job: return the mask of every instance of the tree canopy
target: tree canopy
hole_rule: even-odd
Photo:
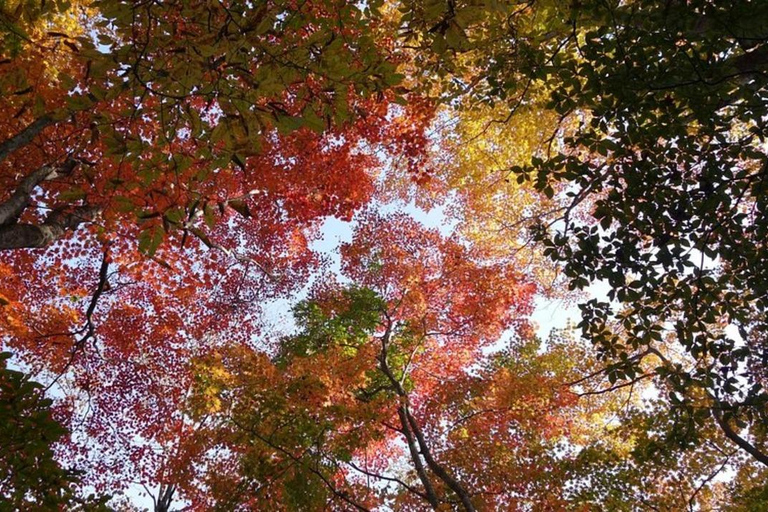
[[[300,0],[18,1],[0,4],[0,280],[0,510],[361,510],[761,510],[768,507],[768,280],[766,193],[768,98],[768,3],[750,0],[582,0],[577,2],[470,0]],[[544,303],[559,303],[562,323],[540,325]]]

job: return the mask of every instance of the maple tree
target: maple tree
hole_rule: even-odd
[[[387,48],[360,34],[367,15],[345,2],[326,5],[267,3],[258,11],[222,4],[102,2],[91,5],[52,3],[42,12],[32,3],[19,4],[16,10],[3,11],[17,42],[4,48],[3,109],[15,114],[3,119],[1,152],[5,194],[0,207],[0,245],[5,249],[57,245],[53,254],[18,251],[4,254],[2,266],[2,323],[8,346],[37,371],[52,372],[66,396],[58,408],[63,416],[85,412],[80,431],[70,436],[72,462],[87,469],[98,489],[130,480],[163,482],[163,457],[150,455],[152,441],[169,447],[184,430],[183,418],[175,414],[185,390],[183,375],[171,384],[168,373],[214,342],[211,332],[254,318],[262,302],[290,291],[317,263],[308,246],[314,225],[327,214],[347,218],[370,199],[379,145],[394,153],[409,150],[409,139],[418,133],[401,129],[386,107],[396,95],[389,86],[399,81],[392,64],[381,57]],[[88,439],[100,441],[101,454],[84,453]],[[152,421],[131,422],[150,413]],[[138,436],[146,441],[142,448],[132,441]],[[158,400],[152,414],[145,404]],[[250,337],[248,329],[232,337]]]
[[[554,460],[546,451],[568,431],[568,409],[575,397],[562,385],[569,368],[560,366],[553,352],[537,356],[525,319],[533,289],[508,263],[484,262],[482,253],[445,239],[403,215],[387,217],[371,215],[361,221],[352,241],[342,249],[344,273],[355,285],[323,284],[294,310],[301,331],[279,343],[274,358],[248,348],[231,347],[200,362],[197,389],[192,405],[196,415],[215,418],[202,437],[217,440],[233,457],[212,463],[208,483],[224,509],[244,504],[252,508],[320,509],[328,502],[363,510],[386,504],[399,509],[444,508],[447,503],[464,510],[485,510],[497,507],[520,509],[533,502],[543,509],[559,503],[552,493],[539,487],[543,482],[552,483]],[[509,327],[515,327],[517,341],[508,354],[483,358],[482,353]],[[408,469],[397,466],[404,458]]]
[[[595,510],[758,509],[765,504],[765,379],[763,255],[765,68],[764,7],[753,2],[563,2],[270,0],[253,1],[9,1],[0,6],[0,110],[0,211],[0,333],[3,349],[46,387],[41,390],[15,369],[2,369],[2,397],[19,407],[2,413],[24,428],[0,431],[0,443],[25,444],[2,460],[0,493],[21,507],[99,508],[107,499],[83,499],[86,487],[127,508],[126,487],[147,489],[158,512],[180,507],[199,509]],[[592,353],[570,335],[538,342],[530,318],[536,296],[574,301],[586,295],[568,292],[605,280],[609,299],[583,303],[582,334],[598,348]],[[313,246],[330,216],[351,223],[355,236],[342,246],[340,275]],[[452,227],[432,231],[404,213],[382,213],[403,200],[444,212]],[[269,308],[292,303],[297,330],[273,328]],[[19,466],[16,455],[37,461],[31,469]],[[26,442],[43,431],[44,444]]]
[[[14,113],[4,121],[0,158],[3,162],[10,197],[2,204],[0,248],[42,247],[97,216],[106,235],[131,218],[142,223],[139,235],[141,251],[152,255],[170,229],[190,229],[190,223],[222,201],[232,201],[236,208],[259,183],[248,183],[249,157],[269,151],[281,137],[297,130],[324,132],[376,107],[370,103],[392,101],[392,86],[399,81],[393,63],[383,59],[388,48],[359,33],[370,15],[346,2],[320,4],[264,3],[258,10],[235,4],[147,2],[141,5],[110,1],[90,4],[99,17],[78,11],[78,4],[70,6],[71,16],[89,28],[66,32],[45,18],[38,22],[46,27],[30,33],[23,52],[11,48],[4,63],[2,110]],[[44,215],[29,206],[33,196],[51,211]],[[32,18],[21,3],[21,20]],[[366,135],[374,135],[376,122],[371,122]]]

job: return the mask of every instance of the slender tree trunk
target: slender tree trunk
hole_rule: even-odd
[[[768,456],[759,450],[736,432],[733,429],[723,417],[721,411],[716,409],[712,409],[713,416],[723,432],[728,438],[742,449],[748,453],[756,460],[768,467]]]
[[[382,349],[379,355],[380,368],[390,382],[393,389],[403,402],[398,410],[403,432],[408,442],[412,460],[425,488],[428,499],[433,508],[437,508],[432,500],[437,501],[437,497],[421,461],[422,456],[430,470],[458,496],[466,512],[477,512],[466,489],[454,478],[433,457],[428,444],[418,423],[408,409],[408,394],[393,373],[387,362],[387,349],[390,341],[391,327],[390,324],[382,338]],[[418,445],[419,451],[415,450],[414,444]]]
[[[406,438],[411,457],[418,476],[424,487],[427,500],[434,510],[438,510],[440,504],[437,495],[424,467],[420,457],[417,444],[415,440],[407,419],[406,405],[403,405],[397,409],[400,420],[403,434]]]
[[[476,510],[472,502],[469,494],[460,483],[447,472],[443,466],[436,462],[432,455],[425,438],[418,424],[413,416],[406,409],[406,416],[420,447],[420,451],[432,472],[450,488],[453,492],[457,494],[467,512],[475,512]]]
[[[155,503],[155,512],[169,512],[173,500],[173,496],[175,492],[175,485],[167,485],[161,484],[159,492],[158,497]]]

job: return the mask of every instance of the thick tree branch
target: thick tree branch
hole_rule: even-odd
[[[435,509],[437,497],[421,462],[422,455],[430,470],[456,494],[467,512],[476,512],[471,500],[469,494],[459,482],[455,479],[434,459],[421,429],[417,421],[410,413],[408,406],[408,396],[400,381],[396,378],[387,362],[387,350],[391,334],[391,322],[381,339],[382,347],[379,357],[380,368],[392,385],[395,391],[403,402],[398,409],[398,413],[402,426],[402,431],[407,439],[411,456],[418,474],[424,485],[430,503]],[[417,443],[419,450],[415,450]]]
[[[768,455],[767,455],[759,450],[753,445],[736,433],[723,416],[721,411],[713,407],[712,413],[716,421],[726,436],[742,449],[748,453],[755,459],[764,465],[768,466]]]
[[[432,484],[421,460],[415,439],[410,429],[409,423],[407,419],[407,413],[405,409],[405,404],[397,409],[402,428],[401,431],[406,438],[411,457],[418,476],[425,489],[426,498],[434,510],[439,510],[439,500]]]
[[[0,204],[0,225],[5,225],[13,223],[20,217],[24,210],[29,204],[31,200],[31,195],[34,190],[42,181],[61,174],[68,174],[72,172],[77,163],[74,159],[69,159],[60,166],[53,166],[47,165],[40,168],[28,175],[21,181],[16,189],[7,200]]]
[[[10,154],[19,148],[29,144],[35,136],[39,134],[43,129],[55,122],[48,114],[38,118],[16,135],[0,143],[0,162],[4,161]]]
[[[161,484],[156,502],[153,496],[153,501],[155,501],[155,512],[169,512],[172,502],[175,491],[175,485],[167,485]]]
[[[406,407],[405,413],[408,421],[418,442],[422,454],[430,470],[448,486],[451,490],[457,494],[462,504],[467,512],[475,512],[475,508],[471,501],[469,494],[464,487],[445,470],[433,457],[420,427],[413,416],[409,412]]]
[[[10,250],[24,248],[41,248],[49,245],[63,236],[67,230],[75,230],[81,223],[92,221],[101,209],[87,205],[83,205],[69,212],[59,209],[54,210],[41,225],[31,224],[12,224],[0,226],[0,250]]]
[[[413,464],[419,478],[425,490],[425,495],[427,500],[434,510],[438,510],[440,505],[438,497],[422,462],[415,439],[411,431],[407,417],[406,403],[403,403],[398,409],[398,415],[400,419],[401,427],[400,432],[405,436]],[[389,367],[386,356],[389,344],[392,328],[392,322],[389,321],[385,332],[381,339],[381,343],[382,347],[379,356],[379,362],[380,368],[390,382],[398,396],[407,402],[407,395],[401,383],[394,375]]]

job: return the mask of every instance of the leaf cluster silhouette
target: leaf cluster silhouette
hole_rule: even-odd
[[[23,0],[0,3],[0,385],[0,510],[134,510],[149,502],[155,510],[521,510],[764,510],[768,505],[767,199],[768,4],[747,0],[580,0],[385,0],[218,0]],[[537,306],[560,303],[562,316],[575,317],[541,338]]]

